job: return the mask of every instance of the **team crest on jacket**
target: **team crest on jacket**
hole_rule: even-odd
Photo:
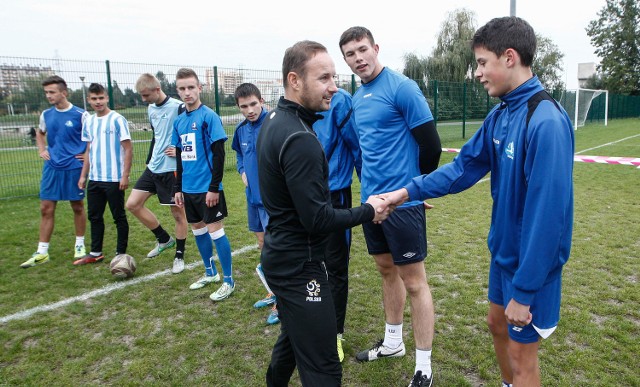
[[[197,130],[197,126],[196,122],[193,122],[191,126],[191,129],[195,131]]]
[[[320,286],[315,279],[314,279],[307,283],[306,288],[308,295],[306,298],[307,303],[308,302],[321,302],[322,300],[320,294]]]
[[[505,150],[505,152],[508,158],[513,159],[514,159],[514,141],[510,142]]]
[[[66,121],[65,126],[68,127],[73,127],[73,122],[71,120],[67,120],[69,121]]]

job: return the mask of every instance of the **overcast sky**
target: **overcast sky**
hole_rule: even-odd
[[[14,0],[3,2],[0,17],[0,56],[94,60],[179,65],[215,65],[222,67],[268,70],[280,70],[283,51],[297,41],[305,39],[315,40],[327,46],[336,63],[337,73],[350,74],[337,46],[340,34],[349,27],[359,24],[370,29],[380,47],[379,57],[382,64],[401,71],[403,66],[402,55],[410,51],[424,57],[430,54],[441,26],[448,13],[462,7],[475,12],[478,27],[495,17],[508,16],[511,0],[379,1],[319,0],[273,1],[239,0],[179,1],[157,0],[112,0],[108,1],[80,0]],[[539,34],[551,38],[564,54],[564,80],[569,88],[577,88],[577,63],[599,62],[585,30],[588,24],[605,5],[605,0],[517,0],[516,14],[528,21]]]

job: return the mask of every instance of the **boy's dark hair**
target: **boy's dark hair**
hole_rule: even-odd
[[[102,85],[98,83],[92,83],[89,85],[88,92],[88,93],[99,94],[105,94],[106,92],[106,90],[103,85]]]
[[[350,28],[343,32],[340,38],[339,43],[339,47],[342,53],[345,54],[342,50],[342,46],[352,41],[359,41],[363,39],[363,38],[367,38],[373,47],[375,45],[375,41],[371,32],[371,31],[364,27],[359,26],[355,26]]]
[[[197,83],[200,84],[199,78],[194,70],[189,68],[183,68],[179,69],[176,75],[176,80],[190,78],[192,77],[196,79]]]
[[[283,82],[284,87],[287,88],[288,84],[287,75],[291,72],[295,72],[304,79],[306,72],[306,63],[318,53],[321,52],[328,52],[325,46],[317,42],[306,40],[295,43],[285,51],[282,68]]]
[[[42,86],[44,87],[50,85],[57,84],[60,90],[61,91],[67,91],[67,84],[64,79],[59,76],[55,75],[53,75],[46,78],[42,81]]]
[[[500,57],[507,49],[512,48],[518,53],[524,66],[531,66],[536,52],[536,36],[534,30],[525,20],[514,16],[508,17],[494,18],[475,32],[471,45],[472,49],[479,47],[483,47]]]
[[[239,98],[247,98],[252,96],[256,96],[258,100],[262,100],[260,89],[259,91],[258,87],[251,83],[243,83],[237,87],[234,94],[235,101],[237,105]]]

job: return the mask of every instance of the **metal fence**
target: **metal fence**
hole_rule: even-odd
[[[221,68],[214,65],[177,65],[53,59],[8,57],[0,56],[0,199],[38,194],[42,162],[39,158],[32,129],[38,127],[40,113],[49,106],[42,91],[41,80],[49,75],[56,74],[64,78],[69,86],[69,102],[86,109],[86,89],[90,83],[95,82],[105,85],[109,92],[111,108],[117,110],[129,121],[134,145],[134,163],[132,167],[132,178],[136,179],[144,169],[144,165],[151,137],[145,106],[135,91],[135,82],[140,74],[147,72],[156,75],[161,82],[162,88],[168,95],[178,98],[175,88],[175,74],[180,67],[189,67],[195,70],[203,84],[202,101],[221,116],[227,135],[232,138],[235,126],[242,118],[235,104],[233,92],[240,83],[249,82],[256,84],[260,90],[268,108],[274,107],[283,92],[281,72],[277,71],[236,68]],[[430,104],[443,142],[469,137],[475,131],[486,114],[499,101],[489,97],[478,82],[464,82],[460,83],[416,80]],[[633,97],[610,95],[609,118],[640,116],[640,97]],[[353,93],[359,86],[359,81],[352,75],[340,74],[337,85]],[[226,142],[227,155],[225,162],[228,168],[235,168],[235,154],[230,147],[231,141]],[[594,108],[587,119],[594,120],[602,116],[603,103],[599,104],[594,101]],[[554,97],[558,100],[561,92],[554,92]]]

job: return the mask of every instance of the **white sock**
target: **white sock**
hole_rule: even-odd
[[[502,387],[512,387],[512,384],[508,383],[504,381],[502,381]]]
[[[422,374],[431,377],[432,372],[431,365],[431,350],[422,350],[416,349],[416,360],[415,373],[418,371],[422,371]]]
[[[47,242],[39,242],[37,250],[38,255],[39,254],[46,254],[48,253],[49,243]]]
[[[403,324],[395,325],[386,323],[385,335],[383,345],[389,348],[394,349],[401,345],[403,341],[402,336],[402,330]]]
[[[81,247],[85,245],[84,238],[84,236],[76,236],[76,239],[75,246],[79,246]]]
[[[102,252],[90,252],[90,256],[91,255],[95,257],[99,257],[98,256],[102,255]]]

